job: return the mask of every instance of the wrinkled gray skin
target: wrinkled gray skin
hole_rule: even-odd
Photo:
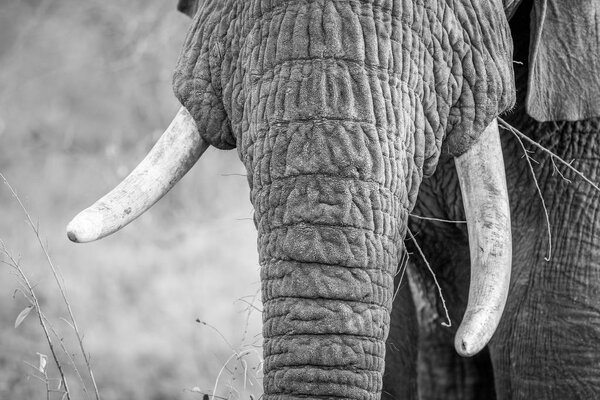
[[[488,353],[471,360],[459,359],[451,348],[453,331],[438,326],[434,293],[417,257],[411,272],[416,305],[404,280],[395,303],[390,324],[395,275],[401,258],[409,213],[461,220],[463,210],[451,157],[466,151],[495,116],[510,108],[515,100],[512,63],[512,40],[501,0],[467,0],[448,1],[356,0],[202,0],[180,2],[180,10],[195,16],[173,79],[176,96],[193,116],[204,139],[220,149],[236,148],[247,169],[257,229],[264,304],[265,399],[335,398],[370,399],[389,398],[416,398],[417,381],[425,398],[485,398],[493,390],[490,354],[499,398],[567,398],[576,392],[586,399],[598,382],[591,367],[600,361],[587,347],[598,344],[598,266],[594,241],[596,193],[581,184],[568,184],[552,174],[547,159],[539,177],[554,223],[554,259],[549,263],[541,262],[545,249],[544,227],[531,179],[516,142],[505,135],[507,170],[513,215],[515,271],[507,310]],[[469,259],[465,227],[414,220],[410,225],[442,281],[454,324],[460,320],[467,295]],[[532,125],[518,108],[510,117],[513,122],[567,158],[586,158],[575,165],[596,178],[595,137],[596,123]],[[552,129],[561,131],[559,135],[546,135]],[[422,323],[419,333],[416,306]]]
[[[535,174],[548,210],[552,233],[552,255],[549,263],[543,259],[548,256],[548,239],[544,211],[521,146],[514,136],[505,131],[502,138],[511,208],[513,243],[513,270],[508,301],[499,328],[485,351],[470,359],[458,357],[453,346],[454,333],[466,307],[469,279],[469,253],[466,226],[409,218],[409,228],[417,237],[420,246],[440,281],[454,326],[450,329],[440,327],[445,317],[430,275],[412,242],[407,242],[407,249],[413,253],[409,269],[419,310],[416,314],[407,281],[400,286],[403,297],[394,302],[391,331],[388,346],[384,398],[411,398],[417,391],[422,399],[600,399],[600,211],[599,193],[571,173],[564,174],[574,181],[570,183],[556,173],[549,157],[539,152],[535,153]],[[515,59],[524,64],[515,64],[517,103],[515,109],[503,116],[505,120],[567,161],[595,182],[600,182],[600,118],[574,122],[538,122],[529,117],[524,110],[527,87],[530,1],[525,1],[511,21]],[[436,173],[422,183],[414,214],[452,220],[465,220],[453,159],[445,156],[438,165]],[[421,319],[419,338],[409,322]]]

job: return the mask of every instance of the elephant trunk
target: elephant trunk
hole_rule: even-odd
[[[341,43],[362,43],[362,26],[350,24],[337,35],[356,35],[340,38],[335,34],[311,36],[311,42],[299,41],[292,46],[277,46],[277,59],[264,61],[259,51],[252,52],[246,68],[253,72],[244,77],[244,105],[238,112],[245,128],[237,137],[241,157],[247,168],[258,233],[258,243],[263,289],[264,383],[265,399],[325,398],[376,399],[380,396],[393,293],[393,280],[401,255],[409,208],[416,197],[426,155],[435,154],[435,137],[426,137],[417,96],[403,85],[389,84],[394,78],[378,69],[365,67],[365,52],[358,47],[356,54],[317,56],[319,40],[337,40]],[[330,53],[332,46],[326,43],[319,47]],[[239,120],[235,108],[231,120]]]
[[[388,334],[393,293],[393,278],[399,263],[411,197],[415,197],[422,167],[414,160],[413,153],[426,150],[414,143],[424,139],[415,133],[414,121],[399,111],[389,116],[384,110],[403,110],[399,105],[373,102],[369,71],[343,62],[311,59],[284,65],[278,74],[264,76],[256,94],[248,97],[245,109],[258,111],[249,115],[249,131],[241,137],[241,154],[248,171],[257,228],[264,308],[263,324],[265,366],[264,390],[266,399],[319,398],[379,399],[384,369],[385,343]],[[262,103],[283,105],[267,111],[261,108]],[[407,97],[395,92],[392,99],[399,102]],[[265,97],[264,101],[255,106],[252,99]]]
[[[391,196],[381,195],[385,190],[374,183],[326,176],[300,175],[272,183],[262,189],[256,203],[258,224],[264,309],[265,394],[267,399],[320,398],[379,399],[384,368],[385,342],[388,334],[393,293],[393,279],[402,245],[401,232],[406,222],[406,213]]]

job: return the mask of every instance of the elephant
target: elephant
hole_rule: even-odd
[[[262,283],[265,399],[338,398],[356,399],[471,398],[598,398],[600,391],[600,270],[594,236],[598,234],[597,193],[584,184],[567,182],[553,172],[553,160],[544,153],[534,176],[548,207],[554,250],[547,262],[544,210],[519,140],[498,130],[497,117],[502,114],[508,122],[570,161],[592,179],[597,177],[599,109],[595,78],[599,28],[592,21],[598,6],[582,0],[566,6],[556,1],[389,0],[179,0],[178,9],[194,17],[173,77],[174,93],[183,106],[154,148],[136,169],[112,191],[75,217],[67,227],[68,238],[78,243],[99,239],[125,226],[154,204],[187,172],[210,145],[223,150],[236,148],[247,170],[257,231]],[[438,278],[453,324],[446,324],[424,259]],[[572,49],[575,58],[590,62],[565,65],[565,57],[555,57],[556,42]],[[412,255],[405,275],[401,263],[406,253]],[[440,219],[462,221],[467,224],[446,223]],[[585,31],[592,39],[580,39]]]
[[[474,358],[459,358],[452,347],[453,329],[439,329],[446,316],[420,251],[433,269],[441,285],[452,321],[459,320],[465,308],[469,279],[468,235],[464,225],[413,218],[409,219],[409,228],[418,239],[418,250],[412,240],[407,242],[408,251],[414,254],[408,269],[412,286],[405,285],[405,295],[394,303],[386,363],[385,389],[392,398],[409,398],[418,394],[421,399],[591,399],[600,397],[600,266],[597,261],[600,245],[595,238],[600,232],[597,227],[599,206],[596,189],[584,182],[566,180],[555,167],[555,163],[547,153],[535,153],[535,177],[524,156],[524,149],[515,136],[507,132],[502,139],[511,214],[513,243],[512,274],[507,304],[498,328],[488,347]],[[535,29],[535,1],[523,1],[510,21],[514,47],[514,68],[517,93],[516,106],[502,116],[507,122],[573,165],[595,182],[599,181],[598,155],[600,151],[597,135],[600,131],[600,119],[596,117],[560,115],[542,123],[532,117],[537,112],[527,108],[531,81],[531,30]],[[465,220],[453,159],[445,156],[432,177],[423,181],[413,214],[452,221]],[[394,325],[394,321],[414,321],[408,326]],[[422,324],[417,335],[409,329],[418,323]],[[551,230],[551,247],[546,233],[548,220]],[[400,344],[396,340],[414,343],[399,350]],[[411,290],[421,307],[411,304]],[[393,377],[399,375],[406,377],[402,383]],[[565,98],[573,95],[565,91]]]

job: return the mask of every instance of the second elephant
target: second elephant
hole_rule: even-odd
[[[513,240],[513,271],[507,305],[498,329],[488,348],[472,359],[460,358],[453,349],[454,329],[443,328],[446,317],[428,269],[413,242],[407,241],[408,250],[412,254],[409,272],[418,304],[416,308],[405,301],[395,302],[393,313],[400,317],[396,321],[410,320],[422,322],[417,336],[410,326],[394,322],[388,343],[387,365],[384,392],[390,398],[409,398],[418,396],[422,399],[600,399],[600,207],[600,193],[547,154],[539,151],[532,153],[531,169],[520,141],[506,129],[502,138],[510,199]],[[575,167],[594,182],[600,182],[600,118],[589,118],[578,121],[537,122],[526,111],[531,63],[530,26],[535,27],[533,1],[524,1],[511,20],[511,30],[515,47],[516,107],[504,116],[506,121]],[[453,322],[460,321],[466,305],[469,281],[469,252],[466,226],[443,222],[411,218],[409,227],[440,282]],[[446,157],[439,164],[435,174],[423,182],[413,214],[453,221],[465,220],[453,159]],[[551,231],[551,248],[549,242],[546,214],[540,195],[544,199]],[[413,343],[414,348],[404,346],[404,351],[398,351],[398,343]],[[411,296],[406,281],[400,293]],[[407,381],[398,381],[397,376],[412,377]],[[568,92],[564,98],[572,98],[577,92]],[[578,76],[583,82],[589,78]]]

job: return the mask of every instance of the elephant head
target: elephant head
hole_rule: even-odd
[[[403,248],[408,214],[413,206],[423,177],[432,174],[442,152],[456,156],[469,227],[472,267],[469,305],[455,341],[458,353],[469,356],[479,351],[491,337],[502,312],[508,289],[511,254],[510,221],[503,164],[495,117],[514,103],[512,47],[501,1],[326,0],[209,0],[179,2],[179,9],[195,16],[174,74],[174,90],[183,107],[151,153],[118,187],[79,215],[68,226],[69,239],[79,242],[94,240],[114,232],[136,218],[161,197],[184,175],[209,145],[222,149],[236,148],[247,169],[258,236],[264,310],[265,395],[267,399],[330,398],[374,399],[380,394],[395,275]]]

